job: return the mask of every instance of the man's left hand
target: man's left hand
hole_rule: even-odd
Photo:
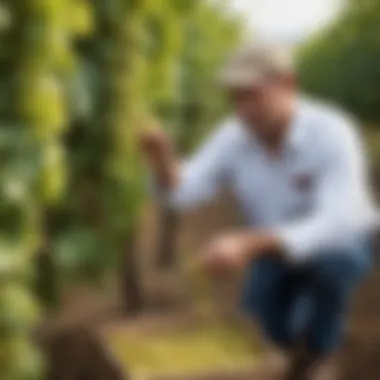
[[[203,248],[200,253],[200,263],[202,268],[208,272],[215,273],[223,273],[230,270],[235,270],[244,267],[249,260],[251,255],[251,248],[248,240],[246,234],[242,233],[228,233],[216,237]]]
[[[215,238],[202,249],[200,253],[200,264],[203,269],[209,272],[218,274],[240,269],[244,267],[252,260],[263,254],[265,251],[277,248],[278,244],[277,239],[270,234],[262,233],[256,233],[251,231],[247,232],[233,232],[220,235]]]

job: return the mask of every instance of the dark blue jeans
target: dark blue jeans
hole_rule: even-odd
[[[289,348],[302,338],[310,351],[321,355],[325,354],[339,347],[343,336],[347,312],[355,289],[360,280],[371,268],[371,244],[364,244],[360,243],[346,249],[350,252],[342,251],[320,253],[315,259],[302,266],[295,266],[275,258],[264,258],[254,263],[250,269],[247,277],[244,292],[244,307],[246,312],[257,319],[267,338],[283,348]]]

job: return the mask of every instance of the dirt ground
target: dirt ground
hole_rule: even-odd
[[[103,312],[97,314],[99,319],[81,319],[87,327],[91,327],[96,341],[101,337],[99,345],[83,343],[83,332],[77,333],[75,329],[73,343],[68,344],[67,348],[63,348],[64,352],[68,352],[76,356],[70,360],[70,354],[65,360],[69,360],[71,366],[75,361],[82,366],[85,362],[92,371],[95,365],[97,375],[91,380],[127,380],[126,371],[119,369],[127,367],[124,363],[117,363],[114,357],[110,359],[108,340],[104,339],[111,331],[121,336],[127,336],[131,330],[135,334],[148,335],[161,330],[187,329],[199,322],[200,315],[181,312],[176,313],[170,312],[166,314],[161,312],[156,315],[148,314],[143,317],[127,321],[122,317],[116,314],[108,315]],[[341,353],[340,360],[341,376],[339,380],[378,380],[380,376],[380,269],[368,279],[359,292],[350,317],[349,330],[346,341]],[[189,374],[181,376],[153,376],[151,380],[257,380],[277,380],[276,374],[272,374],[273,369],[262,362],[260,367],[248,368],[242,368],[231,371],[224,370],[220,372],[217,368],[210,373],[206,373],[193,375]],[[85,380],[85,377],[72,376],[66,379],[75,380]],[[71,317],[69,325],[76,326]],[[60,377],[53,376],[51,380],[60,380]],[[113,368],[109,375],[105,368]],[[80,346],[86,347],[81,351]]]
[[[376,269],[370,278],[367,280],[358,293],[356,301],[350,316],[349,331],[345,344],[342,350],[341,356],[342,380],[376,380],[380,378],[380,270]]]
[[[159,304],[166,305],[168,312],[155,315],[150,314],[137,320],[127,320],[119,314],[116,293],[112,287],[106,293],[95,293],[87,288],[69,290],[65,302],[66,306],[58,319],[55,315],[44,327],[48,334],[65,326],[70,330],[79,325],[92,329],[93,336],[104,337],[104,331],[116,331],[121,335],[131,329],[138,330],[143,334],[157,329],[172,328],[179,323],[186,325],[196,323],[199,313],[195,311],[199,298],[205,296],[212,299],[216,314],[226,321],[234,321],[238,315],[236,301],[240,286],[239,276],[222,283],[214,283],[207,289],[200,285],[194,275],[185,269],[163,273],[157,271],[153,252],[157,241],[156,221],[150,209],[142,222],[143,232],[140,247],[140,265],[148,308],[154,309]],[[376,265],[372,274],[359,290],[350,315],[348,335],[340,356],[341,380],[380,380],[380,266]],[[185,267],[187,259],[201,242],[215,232],[240,224],[241,220],[231,199],[227,197],[218,202],[183,218],[177,242],[177,250],[183,254],[182,263]],[[265,363],[261,363],[261,368],[245,368],[230,372],[226,371],[194,376],[176,377],[158,377],[153,380],[260,380],[273,380],[277,378],[269,374],[270,368],[265,368]],[[112,377],[92,377],[91,380],[118,380],[131,378],[124,374]],[[101,354],[95,350],[100,357],[109,357],[109,351],[102,337],[101,341],[106,353]],[[88,380],[84,377],[67,377],[67,380]],[[115,362],[111,360],[107,365],[116,366]],[[86,359],[91,364],[94,359]]]

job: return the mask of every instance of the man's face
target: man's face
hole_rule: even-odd
[[[250,128],[254,128],[255,132],[264,136],[270,134],[273,128],[275,128],[280,119],[283,114],[284,110],[289,104],[293,94],[294,88],[293,82],[291,78],[280,77],[268,79],[263,83],[250,87],[231,90],[230,95],[237,114]]]

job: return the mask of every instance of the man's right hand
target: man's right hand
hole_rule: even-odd
[[[164,131],[156,129],[158,130],[154,130],[144,131],[140,136],[140,146],[141,150],[145,157],[148,161],[149,165],[155,166],[163,164],[169,159],[172,159],[174,156],[172,145],[167,135]]]
[[[177,164],[172,143],[166,133],[159,129],[144,131],[140,136],[140,148],[156,178],[160,185],[164,187],[172,187],[175,183],[177,176]]]

